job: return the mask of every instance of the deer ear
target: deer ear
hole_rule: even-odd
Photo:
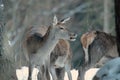
[[[58,18],[57,20],[56,14],[53,19],[53,25],[56,25],[58,22]]]
[[[63,22],[63,24],[70,20],[70,17],[67,18],[61,21],[62,24]]]

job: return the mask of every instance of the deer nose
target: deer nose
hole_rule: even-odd
[[[69,35],[76,37],[78,36],[76,35],[78,34],[72,33]]]

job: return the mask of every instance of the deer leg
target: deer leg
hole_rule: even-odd
[[[72,80],[72,76],[70,71],[67,71],[67,73],[69,80]]]
[[[42,76],[44,76],[44,80],[50,80],[50,77],[48,67],[46,64],[44,67],[44,73],[43,71],[44,75]]]
[[[41,73],[41,69],[37,76],[38,80],[42,80],[40,75]]]
[[[37,76],[38,78],[38,80],[50,80],[49,67],[48,65],[50,64],[45,63],[47,64],[43,64],[41,67],[40,65],[35,67],[37,67],[38,70],[39,68],[39,72]]]
[[[77,80],[84,80],[85,72],[86,70],[81,67],[79,71],[78,72],[78,76]]]
[[[78,75],[77,80],[80,80],[80,71],[78,69]]]
[[[69,80],[72,80],[72,75],[70,71],[71,69],[71,65],[67,63],[65,66],[65,70],[67,73]]]
[[[47,67],[46,72],[46,76],[47,80],[51,80],[50,79],[49,69]]]
[[[32,80],[32,72],[33,68],[31,64],[29,66],[29,73],[28,80]]]
[[[45,64],[44,68],[45,66],[45,71],[44,76],[46,80],[50,80],[50,72],[49,74],[50,68],[50,62],[48,61],[51,59],[49,59],[45,61],[47,62]]]
[[[52,76],[53,80],[57,80],[57,77],[55,68],[53,66],[50,68],[50,72]]]
[[[44,66],[37,66],[37,67],[39,70],[39,72],[37,76],[38,78],[38,80],[44,80],[44,75],[43,77],[44,71]]]
[[[56,72],[58,80],[64,80],[65,70],[64,66],[63,68],[56,68]]]

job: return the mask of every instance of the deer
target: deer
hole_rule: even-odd
[[[63,40],[61,39],[56,46],[52,52],[50,56],[50,70],[53,80],[64,80],[65,70],[67,72],[69,80],[72,80],[72,76],[70,71],[71,69],[71,64],[72,52],[71,51],[69,42],[67,40]]]
[[[58,21],[57,17],[55,15],[53,19],[53,24],[50,26],[49,26],[47,31],[45,35],[41,37],[41,36],[42,35],[37,32],[31,30],[35,30],[34,29],[30,29],[27,34],[24,45],[26,49],[27,52],[26,55],[27,53],[26,57],[29,63],[29,80],[31,80],[31,72],[34,67],[38,69],[39,69],[38,78],[38,80],[46,80],[46,78],[43,78],[43,73],[42,73],[46,66],[45,66],[47,62],[45,61],[51,61],[46,59],[51,59],[49,58],[51,53],[55,47],[56,45],[59,41],[61,39],[67,40],[74,41],[76,40],[77,34],[74,33],[69,31],[65,26],[65,23],[71,18],[67,18],[61,21]]]
[[[60,40],[55,47],[50,56],[50,61],[49,65],[50,63],[50,68],[48,72],[47,73],[51,72],[53,80],[60,80],[58,79],[63,80],[64,80],[64,78],[65,70],[68,74],[68,76],[69,80],[72,80],[71,71],[70,73],[71,66],[71,62],[72,52],[71,51],[69,42],[66,40],[60,39]],[[38,32],[43,36],[44,36],[47,30],[47,27],[43,26],[41,28],[37,29],[37,33]],[[50,80],[50,76],[48,74],[46,75],[48,80]],[[35,28],[34,31],[36,31]],[[57,74],[59,73],[59,75]],[[49,66],[48,67],[49,69]],[[59,69],[59,72],[58,71]]]
[[[84,75],[87,70],[91,68],[99,68],[103,66],[104,64],[110,60],[115,58],[118,57],[118,53],[117,49],[116,38],[113,36],[107,33],[100,31],[91,31],[89,32],[88,32],[82,35],[80,39],[84,52],[84,62],[79,69],[78,74],[79,72],[78,79],[79,80],[84,80]]]
[[[91,45],[94,40],[96,36],[95,31],[91,31],[93,32],[88,32],[82,35],[81,37],[81,41],[83,49],[85,53],[85,63],[87,63],[89,59],[88,50],[90,43]]]

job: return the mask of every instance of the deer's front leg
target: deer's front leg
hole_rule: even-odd
[[[84,80],[85,73],[86,71],[84,67],[83,66],[79,69],[78,74],[77,80]]]
[[[29,73],[28,80],[32,80],[32,73],[33,67],[30,63],[29,69]]]
[[[70,71],[71,70],[71,66],[68,64],[66,64],[65,67],[65,71],[67,72],[69,80],[72,80],[72,75]]]
[[[37,66],[37,68],[39,71],[38,76],[37,74],[38,80],[44,80],[44,74],[43,76],[44,72],[44,68],[43,67],[45,66]]]
[[[65,68],[63,67],[61,68],[56,68],[56,73],[58,80],[64,80],[65,72]]]
[[[55,68],[52,66],[50,68],[50,72],[52,76],[53,80],[58,80],[57,77]]]

